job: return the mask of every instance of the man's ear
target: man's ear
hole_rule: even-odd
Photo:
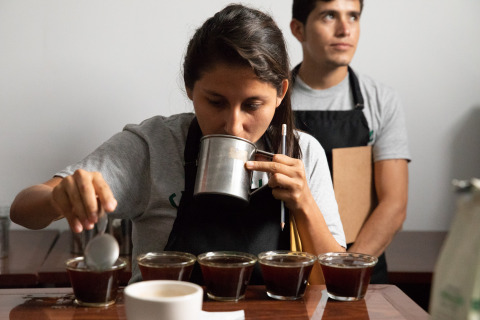
[[[290,23],[290,26],[291,32],[296,39],[300,42],[304,42],[305,40],[304,28],[304,24],[298,20],[296,19],[292,19]]]

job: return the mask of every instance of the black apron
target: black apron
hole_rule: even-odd
[[[335,111],[329,110],[325,111],[313,110],[315,111],[298,110],[294,111],[296,127],[314,136],[321,144],[325,151],[331,174],[332,174],[332,149],[363,146],[367,145],[370,137],[368,123],[363,112],[364,105],[364,101],[359,84],[358,79],[352,69],[348,66],[349,83],[352,93],[354,104],[353,110]],[[371,283],[388,283],[388,276],[385,255],[382,253],[372,275]],[[292,72],[292,78],[294,82],[301,64],[298,64]],[[348,243],[347,248],[352,245]]]
[[[252,195],[249,204],[245,207],[228,205],[219,206],[218,202],[208,202],[197,200],[193,195],[197,166],[197,161],[202,133],[195,117],[189,127],[184,153],[185,167],[185,190],[182,194],[176,218],[166,246],[164,250],[188,252],[197,255],[210,251],[235,251],[246,252],[256,255],[261,252],[272,250],[288,250],[290,246],[290,239],[289,228],[285,228],[282,232],[280,225],[280,201],[273,197],[271,188],[267,186]],[[249,284],[263,284],[263,281],[258,263],[257,262]],[[201,272],[197,262],[192,273],[191,281],[199,284],[203,284]],[[288,224],[288,210],[286,210],[286,218]]]

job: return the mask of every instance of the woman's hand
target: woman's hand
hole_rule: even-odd
[[[57,184],[54,187],[51,194],[51,202],[53,206],[59,214],[67,219],[71,229],[75,232],[80,232],[84,229],[91,230],[98,219],[99,205],[103,207],[106,212],[111,212],[115,210],[117,203],[110,188],[99,172],[90,172],[80,169],[73,173],[73,175],[65,177]]]
[[[285,205],[291,210],[295,212],[301,208],[301,206],[311,201],[313,197],[307,183],[303,161],[280,154],[275,154],[271,161],[248,161],[245,165],[247,169],[257,171],[266,172],[270,174],[268,185],[273,189],[272,193],[275,198],[284,201]]]

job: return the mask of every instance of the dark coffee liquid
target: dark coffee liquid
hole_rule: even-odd
[[[268,292],[276,296],[287,297],[300,297],[304,294],[310,273],[313,267],[313,262],[309,265],[302,265],[300,264],[311,260],[305,257],[293,256],[274,256],[265,261],[260,264],[264,281]]]
[[[194,261],[189,264],[186,263],[190,260],[182,257],[179,257],[157,256],[159,257],[150,258],[145,261],[139,261],[138,265],[142,275],[143,280],[178,280],[187,281],[189,280],[194,266]]]
[[[82,302],[91,303],[107,303],[115,301],[117,295],[119,270],[97,271],[85,271],[87,270],[78,271],[67,269],[76,299]]]
[[[249,258],[235,257],[210,257],[206,259],[208,261],[208,265],[200,264],[207,292],[216,297],[224,298],[231,297],[237,299],[244,296],[246,288],[251,276],[254,266],[253,264],[246,266],[230,266],[227,264],[244,263],[251,261]]]
[[[325,280],[325,282],[328,292],[333,295],[343,297],[363,297],[366,292],[374,266],[365,267],[355,266],[353,261],[340,259],[331,261],[330,265],[321,265]]]

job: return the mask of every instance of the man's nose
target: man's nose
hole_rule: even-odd
[[[342,37],[346,37],[350,36],[350,26],[351,28],[348,18],[340,18],[337,23],[337,36]]]

